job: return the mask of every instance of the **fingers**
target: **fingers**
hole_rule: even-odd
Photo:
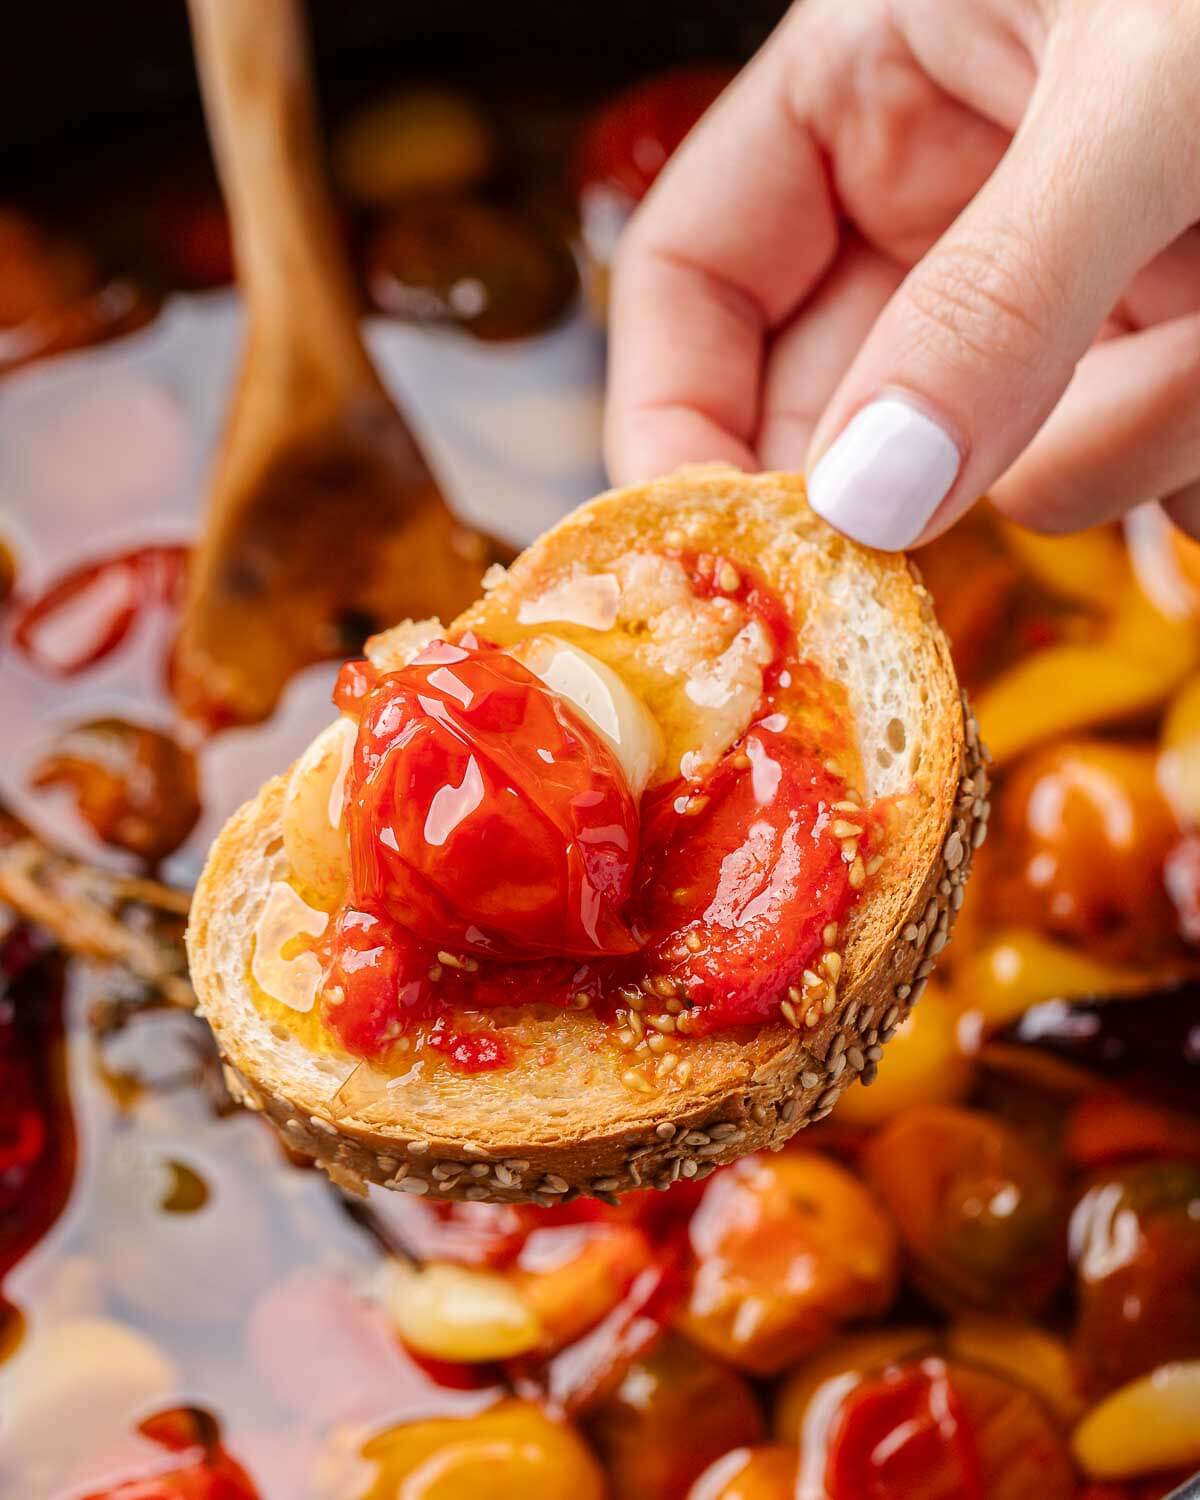
[[[1020,523],[1041,531],[1067,531],[1114,518],[1142,500],[1170,495],[1200,480],[1200,312],[1140,331],[1110,338],[1088,351],[1058,407],[1032,444],[989,493],[994,504]]]
[[[837,263],[797,319],[777,336],[769,350],[762,399],[762,416],[755,449],[764,468],[785,470],[801,468],[816,422],[874,322],[903,279],[904,268],[858,240],[845,244]]]
[[[788,315],[820,277],[835,252],[838,230],[818,146],[791,106],[782,49],[772,42],[735,82],[676,155],[632,223],[619,252],[613,282],[606,454],[614,482],[634,482],[688,461],[723,459],[753,466],[752,444],[758,424],[763,344],[769,329]]]
[[[1194,209],[1171,174],[1177,143],[1149,97],[1147,77],[1129,78],[1109,46],[1091,57],[1078,44],[1066,67],[1049,60],[1029,111],[1003,163],[947,234],[912,272],[882,315],[818,425],[810,454],[812,503],[831,523],[868,544],[897,550],[940,532],[1010,466],[1054,408],[1078,362],[1136,270],[1180,233]]]

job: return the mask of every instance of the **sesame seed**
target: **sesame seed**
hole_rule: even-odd
[[[478,961],[472,958],[457,956],[445,950],[438,950],[437,959],[440,964],[456,969],[474,972],[479,968]]]
[[[645,1076],[635,1070],[629,1069],[622,1076],[622,1082],[626,1087],[638,1092],[649,1094],[653,1092],[653,1086]]]
[[[780,1002],[780,1010],[784,1017],[793,1028],[799,1028],[800,1024],[798,1014],[795,1007],[790,1000],[786,999]]]
[[[832,810],[836,812],[854,814],[861,811],[860,804],[854,800],[844,800],[832,803]]]
[[[415,1178],[406,1178],[396,1182],[396,1187],[400,1191],[418,1196],[425,1195],[429,1190],[429,1183],[423,1179]]]
[[[836,1057],[831,1064],[828,1075],[831,1081],[836,1080],[844,1069],[846,1065],[846,1056],[843,1054]]]
[[[708,1127],[708,1134],[714,1140],[723,1140],[727,1141],[739,1139],[744,1135],[744,1131],[731,1122],[720,1122]]]
[[[717,582],[719,587],[724,593],[735,593],[741,586],[741,578],[736,569],[728,561],[721,562],[717,575]]]
[[[481,1178],[485,1177],[489,1174],[490,1168],[489,1163],[478,1162],[471,1165],[468,1170],[470,1176],[474,1178]]]
[[[656,1033],[646,1037],[646,1044],[652,1054],[660,1054],[664,1052],[668,1045],[666,1036],[661,1034]]]
[[[850,868],[848,879],[851,888],[857,890],[862,888],[866,879],[866,870],[861,857],[856,857]]]
[[[548,1194],[557,1196],[566,1193],[570,1187],[567,1181],[555,1174],[547,1174],[539,1184],[539,1191]]]
[[[877,853],[867,862],[866,869],[868,876],[873,876],[878,873],[882,866],[884,861],[883,855]]]
[[[642,1016],[637,1010],[630,1010],[627,1014],[629,1026],[635,1036],[640,1038],[644,1034],[645,1028],[645,1024]]]
[[[623,1027],[618,1030],[617,1035],[619,1041],[622,1047],[628,1049],[634,1045],[634,1033],[629,1027]]]
[[[656,1071],[658,1077],[664,1078],[670,1075],[675,1069],[679,1061],[678,1053],[670,1052],[665,1054],[659,1062]]]
[[[817,1086],[820,1081],[820,1075],[815,1072],[807,1071],[800,1074],[800,1082],[805,1089],[810,1089]]]
[[[841,855],[844,862],[851,863],[859,856],[859,851],[857,842],[852,839],[847,839],[842,842],[841,849]]]
[[[832,991],[825,995],[821,1002],[822,1012],[827,1016],[832,1014],[835,1008],[836,1002],[836,993]]]
[[[657,1031],[665,1034],[674,1033],[676,1029],[676,1022],[675,1017],[669,1014],[659,1014],[647,1017],[649,1024]]]
[[[863,829],[858,825],[845,819],[835,819],[831,826],[831,831],[836,838],[843,839],[855,839],[861,837]]]
[[[487,1188],[482,1186],[469,1186],[464,1190],[463,1197],[468,1200],[473,1201],[482,1201],[488,1198],[489,1192]]]
[[[677,1080],[681,1085],[685,1085],[690,1080],[694,1066],[690,1060],[685,1059],[676,1066],[675,1075]]]
[[[805,1018],[806,1025],[810,1028],[815,1027],[820,1021],[822,1014],[821,1007],[814,1005],[808,1009]]]
[[[698,1165],[696,1161],[690,1158],[684,1160],[681,1165],[681,1175],[686,1178],[691,1178],[695,1176],[698,1169]]]
[[[824,927],[822,935],[823,943],[827,949],[832,949],[837,942],[838,934],[837,924],[833,923],[829,923]]]
[[[829,949],[822,954],[821,965],[829,977],[836,981],[841,974],[842,966],[842,956],[836,949]]]
[[[682,1143],[686,1146],[704,1146],[710,1144],[710,1135],[704,1131],[696,1130],[690,1130],[682,1137]]]
[[[666,1122],[662,1122],[656,1127],[655,1134],[659,1139],[667,1142],[672,1141],[676,1133],[676,1128],[673,1124]]]

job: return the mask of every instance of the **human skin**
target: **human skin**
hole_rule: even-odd
[[[1013,519],[1055,533],[1101,522],[1156,497],[1179,526],[1200,537],[1200,121],[1200,6],[1193,0],[802,0],[691,134],[636,214],[617,255],[611,313],[612,351],[605,445],[614,482],[627,484],[696,460],[807,471],[812,504],[838,528],[873,546],[919,545],[944,530],[985,491]]]

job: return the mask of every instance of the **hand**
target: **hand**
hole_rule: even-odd
[[[1193,0],[803,0],[686,141],[635,217],[619,253],[614,285],[607,451],[614,480],[628,483],[691,461],[722,459],[744,467],[807,468],[813,506],[839,529],[871,545],[898,550],[944,531],[984,490],[1012,518],[1043,531],[1064,531],[1103,521],[1156,496],[1179,525],[1200,537],[1200,228],[1200,58],[1200,5]]]

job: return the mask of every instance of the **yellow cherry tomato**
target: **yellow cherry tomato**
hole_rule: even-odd
[[[836,1118],[840,1124],[875,1126],[914,1104],[955,1103],[966,1095],[973,1079],[973,1065],[960,1049],[957,1033],[959,1011],[943,990],[928,989],[921,1001],[902,1022],[887,1045],[877,1077],[870,1087],[849,1087],[837,1105]]]
[[[688,1492],[687,1500],[794,1500],[796,1493],[798,1455],[795,1448],[781,1444],[764,1444],[758,1446],[737,1448],[722,1456],[703,1473]]]
[[[1042,1397],[1055,1413],[1067,1423],[1075,1421],[1082,1410],[1082,1400],[1074,1379],[1069,1352],[1062,1341],[1038,1326],[1009,1319],[976,1314],[962,1316],[951,1325],[944,1339],[950,1354],[969,1363],[992,1369],[1025,1385]]]
[[[1097,1479],[1121,1479],[1178,1467],[1187,1469],[1200,1464],[1200,1360],[1167,1364],[1117,1390],[1089,1412],[1073,1433],[1072,1446],[1077,1463],[1090,1476]]]
[[[582,1440],[568,1425],[553,1420],[533,1403],[509,1399],[472,1417],[434,1419],[393,1427],[371,1437],[362,1447],[362,1459],[378,1466],[373,1480],[358,1500],[469,1500],[508,1500],[519,1494],[523,1500],[607,1500],[603,1474]]]

